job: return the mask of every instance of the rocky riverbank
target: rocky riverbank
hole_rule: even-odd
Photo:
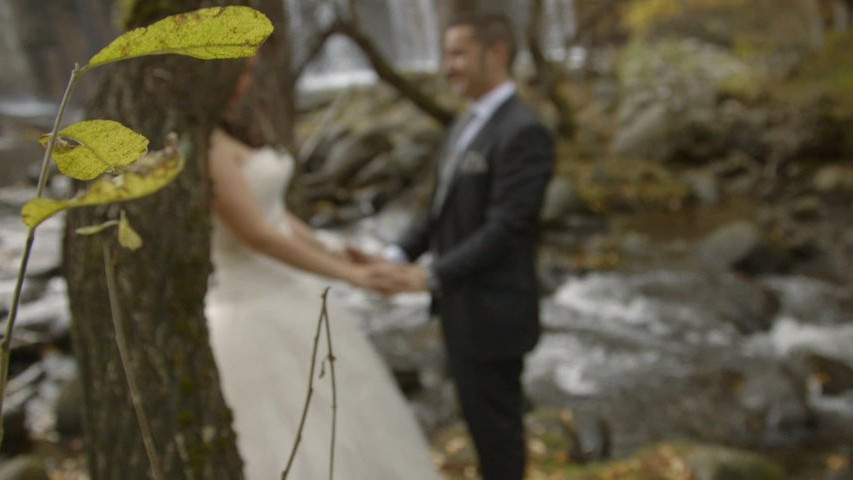
[[[577,132],[558,141],[558,169],[547,195],[539,266],[545,336],[529,358],[524,380],[529,394],[531,478],[818,479],[850,479],[853,436],[853,250],[853,145],[852,36],[831,37],[821,50],[794,48],[760,52],[706,33],[689,38],[649,35],[623,48],[591,52],[594,65],[560,87],[575,107]],[[303,103],[299,135],[308,143],[294,187],[287,196],[292,209],[332,236],[376,251],[394,238],[427,196],[440,128],[386,86],[356,88],[339,103],[332,123],[324,121],[338,93],[314,96]],[[75,386],[64,279],[60,276],[61,217],[40,227],[15,335],[8,397],[4,406],[4,453],[37,453],[34,468],[51,471],[51,478],[81,478],[79,392]],[[366,332],[391,366],[433,442],[435,458],[449,478],[473,478],[472,453],[462,428],[444,363],[437,324],[427,318],[424,294],[384,300],[336,285],[333,298],[361,315]],[[16,213],[33,191],[27,175],[5,176],[0,201],[0,309],[5,317],[26,232]],[[555,112],[532,83],[521,83],[522,93],[555,125]],[[33,466],[20,456],[4,461],[1,472]],[[442,84],[427,76],[421,82],[433,94],[445,96]],[[61,178],[51,184],[56,194],[65,194]],[[22,132],[4,123],[0,133]],[[681,29],[674,19],[666,28]]]

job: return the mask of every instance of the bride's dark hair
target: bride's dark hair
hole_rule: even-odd
[[[228,103],[218,125],[226,133],[253,148],[257,148],[275,143],[275,139],[270,137],[270,126],[271,122],[269,109],[264,107],[264,102],[256,84],[259,76],[265,74],[264,69],[260,67],[261,59],[259,55],[244,60],[244,69],[237,80],[229,97]],[[243,84],[246,74],[251,78],[251,83],[247,85]]]

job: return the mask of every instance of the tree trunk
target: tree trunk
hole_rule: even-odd
[[[165,134],[177,131],[186,160],[185,170],[173,184],[149,198],[107,207],[89,208],[69,211],[64,249],[64,265],[69,291],[74,346],[84,390],[87,458],[91,479],[150,479],[148,462],[117,349],[105,282],[102,246],[106,243],[117,256],[116,279],[122,324],[126,333],[131,366],[137,377],[144,408],[165,479],[242,478],[241,463],[230,424],[231,416],[221,394],[203,309],[211,265],[209,259],[209,191],[206,179],[206,157],[209,133],[219,118],[238,74],[244,67],[243,61],[203,61],[171,55],[129,60],[103,67],[105,74],[89,118],[115,119],[150,138],[152,150],[162,148]],[[90,237],[75,235],[75,228],[117,218],[119,209],[124,209],[145,243],[136,253],[119,249],[112,234]],[[136,2],[129,16],[129,27],[144,25],[167,15],[231,1],[185,0],[169,2]]]
[[[472,13],[478,11],[478,0],[453,0],[453,11],[455,14]]]

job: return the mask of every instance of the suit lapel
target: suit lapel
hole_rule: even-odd
[[[432,212],[436,218],[441,215],[451,194],[457,179],[460,165],[463,159],[469,151],[474,151],[483,153],[494,139],[494,136],[490,133],[494,126],[503,115],[510,109],[510,104],[516,101],[516,94],[513,94],[503,102],[475,135],[466,148],[456,153],[453,150],[453,145],[445,145],[443,161],[448,162],[452,162],[450,166],[452,170],[447,180],[448,185],[444,186],[437,186],[436,193],[433,204]]]

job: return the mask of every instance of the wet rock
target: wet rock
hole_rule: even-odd
[[[742,407],[753,416],[753,421],[759,426],[755,432],[761,445],[768,447],[790,447],[798,445],[811,435],[816,429],[815,416],[808,404],[806,388],[801,379],[795,377],[792,373],[781,368],[769,368],[746,377],[746,381],[737,391],[737,397]]]
[[[26,278],[22,286],[20,301],[23,304],[35,301],[45,294],[47,283],[45,280],[37,278]],[[11,303],[17,281],[17,277],[0,280],[0,318],[5,317],[11,307]]]
[[[343,137],[331,147],[328,156],[323,163],[321,170],[315,174],[305,177],[306,187],[318,184],[327,183],[337,186],[342,185],[364,166],[380,154],[390,151],[393,147],[388,135],[380,130],[375,129],[353,134]]]
[[[355,188],[362,187],[394,177],[398,177],[400,173],[398,169],[399,160],[390,152],[386,152],[378,155],[357,171],[353,179],[348,183]]]
[[[853,389],[853,365],[841,360],[817,354],[810,354],[806,356],[805,361],[815,376],[820,385],[821,393],[828,395],[836,395]]]
[[[544,225],[565,225],[569,213],[588,212],[586,206],[577,193],[571,182],[568,178],[557,176],[549,184],[546,191],[543,203],[543,207],[540,215]]]
[[[19,456],[0,464],[0,480],[50,480],[42,460],[34,456]]]
[[[34,165],[38,165],[43,152],[36,141],[16,141],[0,137],[0,187],[24,183],[30,184],[30,168]]]
[[[819,193],[823,194],[834,193],[853,194],[853,168],[848,166],[836,165],[830,165],[821,168],[815,175],[812,182],[813,188]]]
[[[622,127],[613,139],[611,148],[615,153],[635,155],[644,158],[660,160],[671,156],[669,138],[671,118],[665,105],[653,105],[641,113],[628,125]]]
[[[731,269],[750,275],[785,272],[791,268],[792,263],[791,252],[782,244],[771,242],[756,225],[748,221],[738,221],[719,228],[702,241],[698,248],[698,257],[705,266],[714,270],[722,270]]]
[[[724,270],[730,268],[747,257],[761,245],[761,233],[757,226],[750,222],[743,221],[726,225],[718,229],[705,239],[699,247],[699,255],[707,267],[719,270]]]
[[[67,336],[70,330],[70,317],[65,282],[63,278],[55,278],[50,280],[43,296],[37,300],[32,302],[21,304],[18,311],[15,328],[25,329],[38,334],[45,334],[47,339],[58,340]]]
[[[305,173],[312,173],[320,171],[326,158],[328,157],[333,146],[350,133],[350,128],[345,125],[339,124],[334,124],[328,128],[325,132],[316,134],[319,136],[310,138],[299,153],[299,158],[304,167]]]
[[[757,454],[730,448],[705,446],[695,448],[685,455],[685,461],[689,466],[696,480],[783,480],[787,478],[780,467],[768,459]]]
[[[432,171],[437,150],[437,145],[431,141],[421,142],[414,141],[415,143],[398,145],[394,150],[398,164],[400,175],[405,179],[409,181],[417,181],[421,176],[428,175],[432,175]]]
[[[796,199],[790,206],[790,213],[793,219],[803,221],[811,221],[819,219],[822,215],[822,203],[821,199],[815,196],[806,196]]]
[[[770,289],[780,301],[780,315],[789,319],[797,319],[808,327],[804,329],[791,320],[780,320],[774,327],[774,332],[778,332],[784,352],[805,344],[821,352],[829,352],[834,356],[844,351],[842,345],[846,339],[853,340],[853,329],[849,334],[844,330],[838,329],[833,326],[849,323],[853,309],[853,290],[818,278],[802,276],[768,276],[760,279],[760,283]]]
[[[572,432],[573,446],[569,452],[570,460],[576,463],[585,463],[606,460],[611,456],[612,433],[611,428],[605,419],[600,416],[582,415],[575,414],[567,428]]]
[[[4,405],[2,419],[4,432],[3,441],[3,453],[16,454],[30,450],[32,443],[25,423],[26,417],[23,402],[17,401],[9,394],[9,398],[4,401]],[[14,401],[18,405],[9,405]]]
[[[715,163],[712,167],[716,175],[722,179],[730,181],[737,178],[747,177],[750,181],[755,181],[756,176],[760,175],[760,167],[754,159],[754,158],[739,151],[735,151],[727,156],[721,161]]]
[[[719,192],[720,188],[716,178],[713,173],[707,172],[700,172],[696,171],[688,174],[684,176],[685,181],[690,187],[693,194],[701,203],[712,205],[718,203],[720,195]]]
[[[83,409],[83,392],[82,383],[79,378],[75,376],[73,380],[64,385],[56,401],[55,410],[56,422],[55,429],[59,434],[71,437],[80,437],[83,433],[83,423],[82,419]]]
[[[625,91],[618,113],[619,129],[613,137],[611,148],[616,153],[663,162],[674,161],[695,163],[711,160],[731,147],[732,142],[743,142],[729,133],[750,124],[746,109],[726,103],[721,107],[717,105],[717,93],[729,84],[747,81],[753,74],[749,66],[724,49],[690,39],[631,44],[624,52],[620,78]]]
[[[431,372],[426,375],[420,375],[424,388],[410,396],[411,405],[419,422],[427,433],[432,436],[460,419],[461,414],[454,383],[444,375]]]

